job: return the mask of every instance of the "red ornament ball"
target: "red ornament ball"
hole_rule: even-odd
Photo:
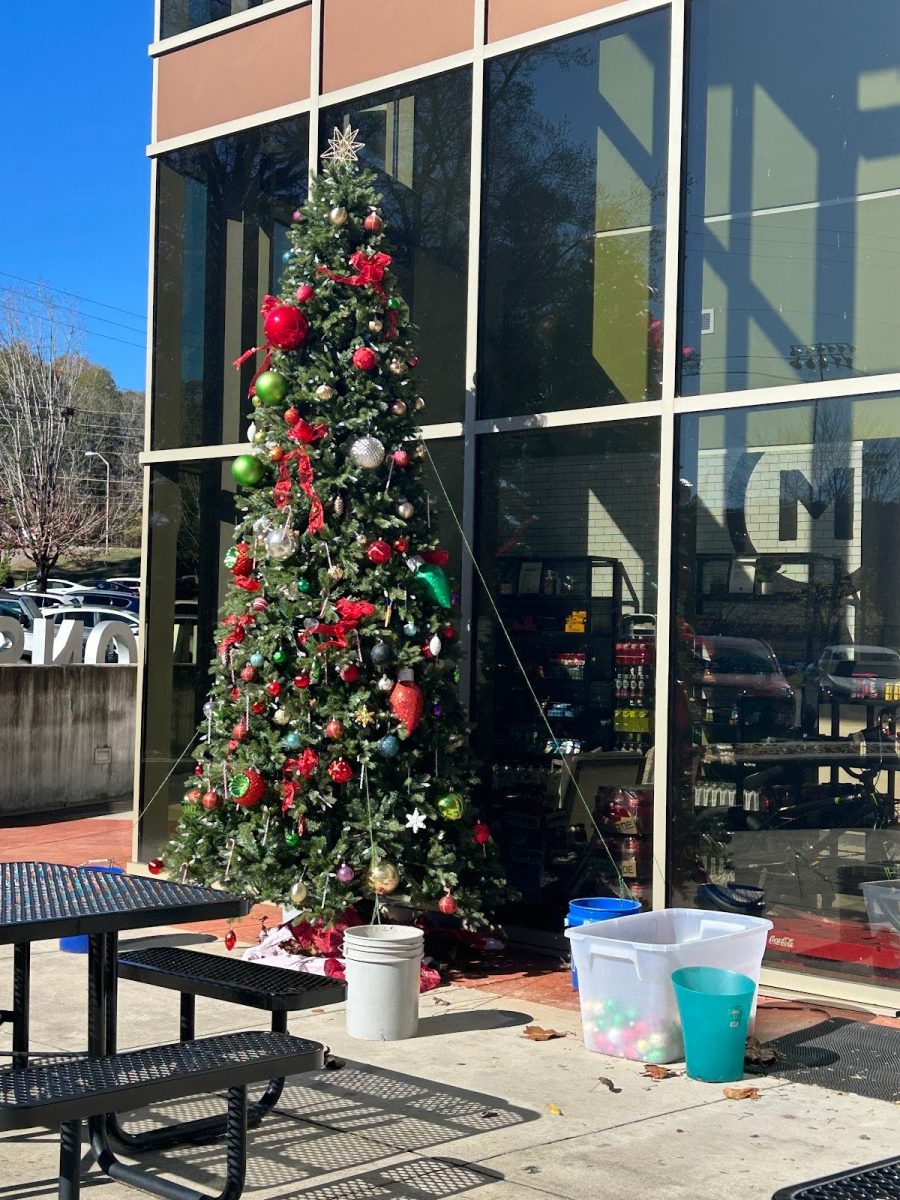
[[[454,897],[448,894],[441,898],[438,903],[438,907],[441,913],[445,915],[453,915],[457,910],[457,903]]]
[[[330,763],[327,769],[330,777],[335,783],[342,784],[348,782],[352,777],[353,773],[352,768],[346,760],[342,759],[337,759]]]
[[[230,795],[236,804],[245,807],[253,807],[259,803],[265,792],[265,783],[259,772],[251,768],[247,768],[231,778],[229,786]]]
[[[367,372],[373,371],[377,365],[377,357],[374,351],[366,346],[358,348],[353,354],[352,359],[353,366],[359,370]]]
[[[266,611],[268,607],[268,601],[260,596],[254,598],[251,603],[250,607],[252,611],[259,613]]]
[[[475,823],[472,829],[473,839],[477,845],[482,845],[488,842],[491,837],[490,829],[486,823],[480,821]]]
[[[237,941],[237,937],[233,929],[229,929],[225,935],[223,940],[226,949],[230,951],[235,948]]]
[[[246,739],[248,732],[247,724],[242,720],[237,723],[233,728],[232,735],[233,739],[240,742]]]
[[[435,659],[435,655],[431,649],[429,644],[424,644],[421,648],[421,652],[423,657],[429,660]]]
[[[455,629],[451,626],[446,626],[443,631],[443,636],[445,640],[452,640],[455,636]]]
[[[188,804],[195,804],[199,802],[201,797],[200,789],[195,787],[189,790],[186,794],[185,799]]]
[[[274,698],[278,697],[282,689],[282,686],[280,682],[276,680],[271,680],[266,686],[266,691],[270,696]]]
[[[399,468],[404,468],[408,466],[410,461],[409,453],[404,449],[397,449],[392,454],[392,460],[395,466]]]
[[[384,540],[378,539],[370,544],[367,551],[367,556],[372,563],[377,564],[382,564],[387,562],[392,556],[393,552],[390,545]]]
[[[236,686],[231,689],[231,699],[237,701],[240,697],[240,689]]]
[[[339,739],[343,736],[344,728],[341,722],[337,719],[333,719],[328,722],[325,728],[326,735],[333,740]]]
[[[315,294],[314,288],[309,283],[302,283],[296,290],[296,297],[299,303],[307,303]]]
[[[367,232],[372,233],[380,232],[383,228],[384,223],[378,212],[371,211],[364,221],[364,227]]]
[[[359,669],[355,664],[351,663],[340,669],[339,675],[342,680],[346,683],[352,683],[358,680],[360,673]]]
[[[394,550],[401,554],[406,553],[409,547],[408,539],[404,538],[399,538],[394,541],[393,546]]]
[[[412,369],[416,369],[419,364],[419,359],[417,355],[412,355],[408,361],[408,366]]]
[[[284,421],[289,425],[293,426],[300,420],[300,412],[294,407],[286,409],[283,415]]]
[[[251,703],[250,710],[254,715],[262,715],[266,710],[266,706],[264,702],[258,700]]]
[[[157,857],[148,862],[148,871],[153,875],[158,875],[163,871],[165,863],[162,859]]]
[[[286,351],[296,350],[304,344],[307,339],[309,331],[309,322],[303,313],[296,307],[282,304],[275,304],[269,309],[264,318],[263,327],[267,343],[274,348]]]
[[[233,549],[233,561],[230,563],[233,574],[237,576],[247,576],[251,573],[253,564],[251,547],[246,542],[238,542]]]
[[[257,669],[250,664],[246,664],[242,669],[240,673],[242,679],[246,682],[253,682],[257,677]]]
[[[214,810],[221,806],[222,802],[222,798],[220,794],[214,790],[209,790],[202,795],[201,803],[204,808],[208,810]]]
[[[193,772],[195,776],[202,776],[203,772],[203,768],[201,764],[197,763],[194,768]]]
[[[230,739],[228,743],[228,748],[230,753],[234,753],[239,747],[240,743],[234,739]]]
[[[295,676],[293,682],[295,687],[302,690],[309,688],[311,682],[309,674],[302,673]]]

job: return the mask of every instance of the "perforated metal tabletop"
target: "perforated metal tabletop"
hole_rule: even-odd
[[[216,890],[162,880],[40,862],[0,863],[0,944],[20,943],[75,935],[125,931],[165,924],[238,917],[250,911],[249,899]]]

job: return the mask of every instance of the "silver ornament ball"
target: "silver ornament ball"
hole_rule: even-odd
[[[426,407],[426,403],[423,397],[419,396],[414,400],[414,406],[417,411],[422,411]]]
[[[391,373],[397,376],[402,376],[406,371],[406,365],[400,358],[393,358],[389,360],[388,368]]]
[[[381,465],[385,458],[385,449],[383,444],[376,438],[370,435],[366,435],[355,440],[350,449],[350,457],[356,466],[368,470],[375,469]]]
[[[415,510],[413,505],[408,501],[404,500],[397,504],[397,512],[399,517],[404,520],[409,520],[413,515]]]
[[[338,227],[342,226],[346,223],[348,215],[346,209],[342,206],[336,206],[329,211],[329,219],[333,226]]]
[[[269,557],[278,560],[284,560],[291,556],[297,549],[298,540],[295,531],[288,526],[273,528],[266,536],[265,540],[266,552]]]
[[[404,416],[408,411],[408,406],[404,401],[398,400],[393,403],[391,407],[392,413],[397,416]]]
[[[289,891],[289,898],[292,905],[299,908],[303,904],[307,897],[308,891],[306,884],[301,880],[297,880],[291,887]]]
[[[315,398],[322,402],[326,402],[332,399],[334,395],[334,389],[329,384],[323,383],[318,386],[315,391]]]
[[[368,328],[370,332],[377,333],[381,332],[383,325],[381,321],[377,319],[373,319],[368,322]]]
[[[279,708],[273,714],[273,721],[279,725],[284,725],[288,723],[289,719],[289,714],[285,709]]]
[[[377,682],[378,690],[382,692],[390,692],[394,686],[394,682],[388,675],[382,675]]]

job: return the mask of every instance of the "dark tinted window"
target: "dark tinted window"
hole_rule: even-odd
[[[266,0],[162,0],[161,25],[160,37],[166,38],[243,11],[255,8],[266,2]]]

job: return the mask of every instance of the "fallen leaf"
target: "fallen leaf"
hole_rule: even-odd
[[[564,1037],[569,1036],[566,1032],[561,1032],[554,1029],[548,1029],[535,1025],[529,1025],[524,1029],[523,1036],[527,1039],[538,1042],[542,1042]]]
[[[654,1080],[663,1080],[675,1077],[677,1073],[666,1067],[654,1064],[644,1064],[644,1068],[643,1075]]]
[[[313,1014],[320,1014],[324,1013],[324,1009],[320,1007],[321,1008],[314,1008],[309,1011]]]
[[[775,1062],[778,1056],[776,1051],[770,1047],[764,1046],[754,1035],[747,1038],[745,1053],[745,1062],[760,1065],[767,1065]]]
[[[610,1092],[614,1094],[618,1094],[621,1093],[622,1089],[615,1086],[612,1080],[607,1077],[599,1077],[599,1083],[607,1087]]]
[[[498,1112],[491,1110],[487,1110],[481,1114],[483,1118],[495,1118],[499,1115]]]
[[[561,1116],[563,1115],[562,1111],[559,1107],[554,1104],[548,1104],[548,1110],[552,1115]]]
[[[449,1006],[451,1002],[438,997],[433,997],[433,1006],[442,1007]]]
[[[725,1098],[733,1100],[760,1100],[760,1090],[756,1087],[742,1087],[738,1088],[730,1087],[726,1087],[722,1089]]]

